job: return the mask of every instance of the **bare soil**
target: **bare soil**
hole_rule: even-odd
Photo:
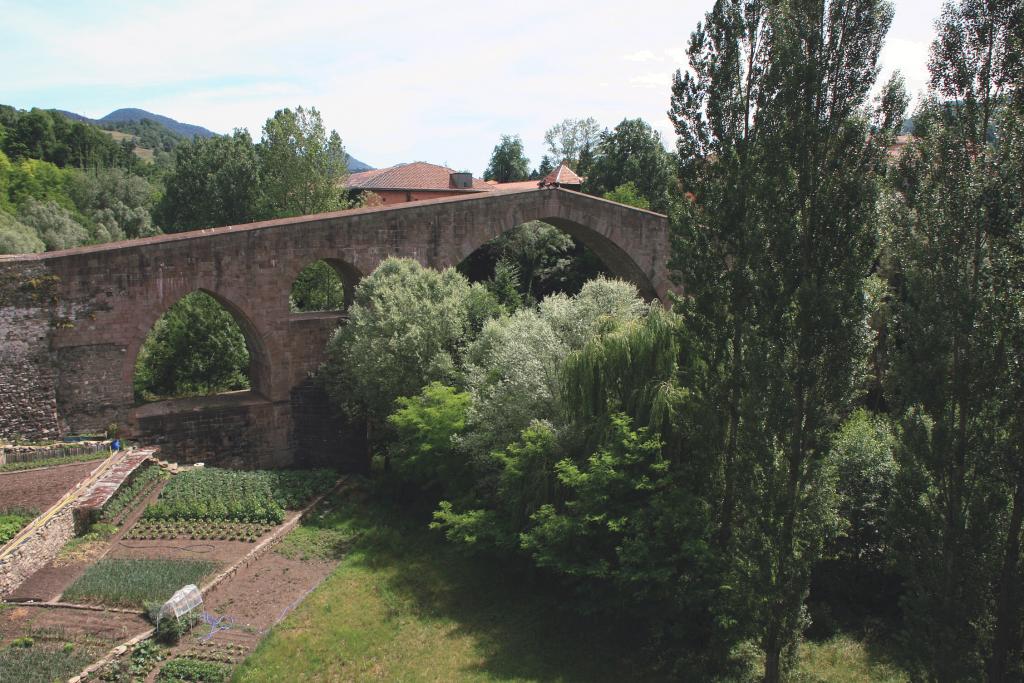
[[[119,538],[113,543],[107,557],[131,559],[191,559],[217,562],[223,566],[230,565],[243,557],[265,538],[273,533],[279,527],[275,526],[254,542],[218,540],[191,540],[187,538],[162,539],[158,540],[123,539]],[[300,513],[288,510],[285,517],[286,523]],[[125,524],[125,530],[130,529],[131,524]]]
[[[68,641],[80,642],[91,638],[112,645],[127,639],[147,629],[149,624],[142,616],[128,613],[14,605],[0,611],[0,648],[14,638],[40,631],[61,632]]]
[[[23,508],[42,512],[62,498],[71,488],[84,479],[96,468],[102,464],[103,459],[93,461],[67,464],[34,470],[0,473],[0,506],[7,508]]]
[[[214,626],[202,624],[185,636],[172,651],[172,656],[185,656],[239,663],[256,647],[269,630],[295,608],[307,595],[329,575],[338,562],[290,559],[273,552],[269,552],[240,570],[204,597],[204,609],[209,617],[222,620]]]

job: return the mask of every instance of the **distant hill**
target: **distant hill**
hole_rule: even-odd
[[[193,124],[182,123],[168,117],[136,108],[123,108],[114,111],[99,119],[92,119],[70,111],[56,110],[61,114],[69,118],[103,127],[114,128],[123,132],[138,134],[137,130],[124,124],[147,120],[159,124],[176,135],[189,140],[196,136],[204,138],[210,138],[218,135],[204,127]],[[373,170],[373,167],[349,155],[347,159],[348,170],[353,173],[369,170]],[[168,152],[171,146],[163,146]]]
[[[373,170],[375,168],[349,155],[347,155],[347,167],[350,173],[355,173],[369,170]]]
[[[203,127],[192,124],[182,123],[168,117],[135,108],[122,108],[110,113],[97,121],[101,124],[108,123],[116,123],[134,121],[151,120],[161,124],[170,130],[189,139],[197,136],[205,138],[215,137],[215,133]]]

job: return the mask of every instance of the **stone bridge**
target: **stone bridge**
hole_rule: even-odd
[[[294,280],[303,267],[323,259],[338,271],[349,290],[387,256],[411,257],[432,268],[455,266],[490,239],[526,221],[541,220],[556,226],[591,248],[614,275],[634,282],[648,299],[665,298],[672,287],[668,276],[669,237],[666,217],[563,189],[529,189],[449,198],[224,227],[41,254],[0,258],[0,438],[38,439],[103,430],[115,422],[126,435],[163,445],[168,456],[183,462],[202,460],[252,467],[352,457],[349,467],[357,467],[365,451],[355,430],[331,411],[309,378],[343,312],[291,313],[288,298]],[[251,391],[138,405],[133,399],[133,374],[139,349],[156,320],[177,300],[196,289],[210,294],[235,317],[246,338],[251,358]]]

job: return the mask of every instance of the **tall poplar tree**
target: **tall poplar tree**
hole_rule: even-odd
[[[719,548],[734,561],[734,570],[765,655],[765,681],[780,681],[795,647],[811,570],[836,516],[829,456],[831,437],[855,396],[866,350],[864,279],[869,273],[876,249],[875,206],[884,140],[899,125],[901,97],[895,84],[885,89],[884,109],[872,120],[865,109],[877,75],[877,58],[893,12],[883,0],[794,0],[774,2],[719,0],[690,40],[690,73],[675,77],[671,115],[677,129],[682,181],[692,202],[674,218],[675,266],[688,298],[681,307],[711,371],[698,391],[708,417],[703,432],[708,446],[721,452],[722,501],[719,511]]]
[[[931,95],[914,118],[917,141],[902,158],[896,180],[899,202],[895,204],[896,351],[890,385],[891,401],[902,417],[899,493],[895,514],[900,562],[908,588],[904,606],[909,646],[925,675],[939,681],[978,680],[986,668],[991,681],[1018,680],[1022,677],[1020,560],[1024,489],[1021,370],[1024,361],[1022,223],[1024,141],[1021,116],[1022,23],[1024,7],[1018,0],[965,0],[945,4],[930,54]]]

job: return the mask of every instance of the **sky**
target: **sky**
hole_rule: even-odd
[[[675,140],[667,115],[672,72],[685,66],[685,49],[690,34],[713,0],[659,0],[515,3],[417,0],[358,2],[197,0],[110,2],[0,0],[0,102],[24,109],[35,107],[65,109],[96,118],[122,107],[136,107],[223,133],[245,127],[258,139],[264,121],[281,107],[316,106],[326,126],[338,130],[350,155],[376,167],[425,160],[481,175],[501,134],[520,134],[533,166],[542,159],[544,130],[566,118],[592,117],[609,129],[624,118],[642,117],[659,130],[669,148]],[[893,69],[901,70],[913,95],[923,92],[927,82],[926,60],[941,0],[894,0],[895,16],[882,57],[883,80]]]

